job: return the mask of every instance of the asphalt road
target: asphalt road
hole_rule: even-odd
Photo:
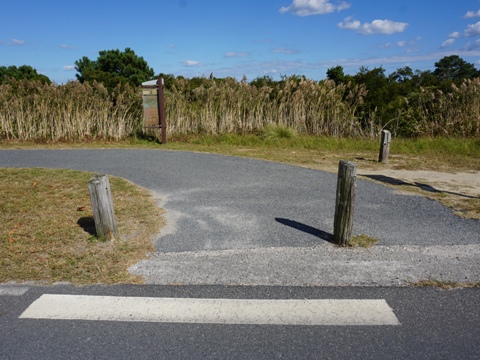
[[[75,287],[71,286],[27,287],[24,294],[16,296],[1,295],[2,290],[16,288],[11,286],[0,285],[0,359],[274,359],[278,358],[301,359],[480,359],[480,343],[478,339],[480,319],[480,289],[465,289],[446,291],[430,288],[388,287],[341,287],[337,288],[301,287],[256,287],[128,285]],[[45,293],[51,294],[90,295],[167,298],[257,299],[385,299],[400,322],[400,326],[360,326],[248,325],[169,323],[143,322],[25,319],[18,318],[30,304]]]
[[[42,167],[78,169],[120,176],[154,191],[160,199],[160,205],[167,210],[167,226],[155,241],[157,253],[131,268],[132,272],[145,276],[147,283],[156,284],[291,285],[400,285],[424,279],[469,282],[480,282],[480,221],[461,219],[439,203],[421,197],[397,194],[392,189],[367,180],[357,179],[354,225],[354,234],[364,234],[379,239],[379,245],[369,250],[340,249],[331,244],[335,200],[336,174],[270,162],[208,154],[153,150],[0,150],[0,167]]]

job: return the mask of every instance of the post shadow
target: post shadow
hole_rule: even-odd
[[[91,215],[90,217],[81,217],[77,222],[78,225],[86,232],[93,236],[97,236],[94,219]]]
[[[275,220],[283,225],[290,227],[303,232],[317,237],[325,241],[332,243],[334,242],[333,234],[331,234],[321,230],[302,223],[296,221],[283,218],[275,218]]]

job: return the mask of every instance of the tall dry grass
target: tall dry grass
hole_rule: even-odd
[[[480,79],[476,78],[471,80],[465,80],[458,86],[452,84],[450,92],[446,92],[433,88],[421,88],[404,99],[403,104],[398,108],[399,120],[397,124],[392,126],[398,128],[399,133],[405,136],[418,136],[439,137],[443,136],[460,137],[480,137]]]
[[[257,87],[244,81],[238,81],[234,78],[218,79],[202,79],[201,85],[194,88],[188,79],[176,78],[165,92],[165,100],[168,134],[173,135],[192,133],[219,134],[230,133],[244,134],[259,133],[271,124],[277,124],[291,129],[301,134],[343,137],[376,137],[383,123],[376,112],[369,115],[370,123],[361,123],[363,97],[368,93],[364,85],[341,84],[337,85],[332,81],[317,82],[303,78],[291,77],[270,86]],[[120,140],[135,134],[142,128],[142,104],[141,91],[127,86],[108,92],[102,84],[72,82],[62,85],[50,85],[32,81],[10,81],[0,85],[0,139],[15,139],[23,141],[57,141]],[[433,88],[421,89],[395,103],[395,118],[385,127],[393,129],[394,134],[400,136],[446,136],[480,137],[480,79],[464,81],[460,86],[453,86],[451,92],[445,93]]]
[[[321,83],[305,79],[287,78],[283,84],[276,87],[265,86],[260,88],[232,78],[228,78],[220,81],[213,79],[204,79],[204,84],[190,91],[188,80],[178,78],[174,83],[171,91],[166,93],[166,108],[168,133],[180,133],[203,132],[208,134],[233,133],[256,133],[270,124],[284,125],[300,133],[316,135],[349,136],[361,136],[367,133],[360,125],[355,115],[357,109],[366,93],[365,86],[337,85],[332,81],[325,81]]]
[[[132,134],[139,123],[141,116],[141,100],[136,90],[127,86],[122,89],[118,88],[110,95],[102,84],[81,84],[77,82],[69,82],[63,85],[45,84],[34,81],[12,80],[7,83],[0,85],[0,136],[4,139],[15,139],[25,141],[73,141],[93,139],[120,140]]]

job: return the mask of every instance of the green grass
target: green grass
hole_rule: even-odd
[[[392,143],[392,150],[399,153],[412,154],[438,153],[447,154],[452,154],[472,155],[480,153],[480,140],[476,139],[448,138],[420,138],[416,139],[395,139]]]
[[[262,140],[275,143],[282,139],[291,139],[297,136],[297,132],[293,129],[281,124],[270,124],[263,129],[261,136]]]

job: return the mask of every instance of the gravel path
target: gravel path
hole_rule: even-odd
[[[158,284],[319,285],[401,285],[424,279],[467,282],[480,282],[480,221],[459,218],[439,203],[421,197],[397,194],[390,188],[358,178],[355,211],[354,234],[365,234],[380,240],[379,245],[369,249],[340,249],[330,243],[335,202],[336,174],[270,162],[208,154],[153,150],[110,150],[0,150],[0,167],[38,167],[67,168],[100,172],[122,177],[154,191],[160,199],[160,205],[167,210],[167,225],[155,242],[157,252],[131,268],[133,273],[145,276],[147,283]]]

